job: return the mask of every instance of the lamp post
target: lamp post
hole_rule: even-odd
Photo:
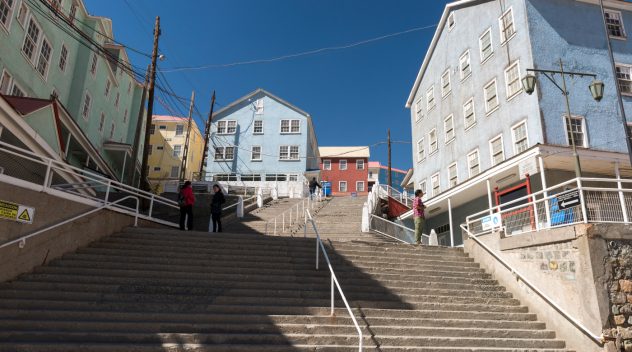
[[[598,102],[603,98],[604,84],[602,81],[597,80],[595,74],[582,72],[565,72],[562,60],[560,59],[559,63],[560,67],[560,71],[552,70],[526,69],[528,73],[539,73],[543,75],[548,79],[561,91],[565,98],[567,114],[567,128],[570,139],[575,165],[575,174],[577,178],[582,177],[581,172],[581,167],[578,153],[577,153],[575,137],[572,127],[572,117],[570,109],[569,94],[566,84],[566,75],[581,77],[592,77],[593,80],[589,86],[589,89],[594,100]],[[522,80],[522,84],[524,89],[527,94],[531,95],[534,91],[537,79],[533,74],[527,74]],[[551,77],[555,74],[560,74],[562,78],[562,87]]]

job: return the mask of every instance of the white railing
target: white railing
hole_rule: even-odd
[[[370,213],[369,229],[372,231],[395,240],[408,244],[413,244],[415,241],[415,230]],[[425,234],[422,234],[422,244],[429,244],[429,235]]]
[[[298,202],[265,223],[265,229],[264,234],[266,235],[270,234],[275,235],[284,233],[292,229],[294,225],[298,224],[299,222],[306,223],[307,219],[305,211],[309,209],[314,210],[315,201],[308,197]]]
[[[537,231],[582,223],[619,223],[628,224],[632,222],[632,179],[582,178],[575,178],[548,188],[514,200],[471,215],[466,218],[466,225],[471,232],[478,235],[489,232],[495,229],[502,228],[507,236],[528,232]],[[500,222],[493,224],[493,218]]]
[[[136,211],[134,223],[134,227],[138,226],[139,208],[139,199],[134,196],[127,196],[113,202],[108,203],[96,208],[73,217],[36,231],[32,233],[10,241],[0,245],[0,249],[17,243],[21,249],[24,247],[27,239],[43,234],[43,233],[53,229],[72,222],[78,219],[94,213],[106,208],[111,209],[112,206],[121,202],[128,199],[134,199],[136,204]]]
[[[379,184],[374,187],[378,187],[379,194],[380,198],[384,199],[389,196],[399,201],[407,206],[412,204],[414,198],[406,192],[402,192],[390,186],[383,184]]]
[[[561,307],[551,298],[530,281],[518,270],[502,258],[500,254],[499,254],[484,243],[463,224],[460,226],[464,233],[467,233],[468,237],[474,241],[506,268],[519,280],[521,281],[533,291],[535,292],[554,309],[573,325],[577,328],[584,334],[601,346],[604,344],[604,338],[603,334],[599,335],[593,333],[583,324],[578,320],[571,316],[565,309]]]
[[[4,142],[0,142],[0,153],[11,157],[15,163],[20,164],[24,170],[15,170],[5,169],[1,175],[6,182],[18,182],[13,180],[19,180],[21,184],[27,184],[33,189],[69,199],[78,200],[97,207],[108,204],[110,209],[131,215],[137,214],[138,217],[178,228],[177,223],[167,220],[173,217],[177,217],[179,210],[178,202],[136,188],[108,178],[102,175],[70,165],[65,162],[46,157]],[[129,196],[137,197],[141,204],[141,208],[138,212],[121,202],[111,202],[110,199],[123,198]],[[26,173],[29,178],[23,178]]]
[[[359,343],[358,341],[359,351],[362,352],[363,348],[363,333],[352,310],[349,305],[331,264],[329,257],[320,236],[316,225],[308,208],[305,212],[306,225],[308,221],[311,225],[316,236],[316,270],[319,270],[319,266],[320,250],[322,250],[323,257],[324,257],[330,272],[331,280],[331,307],[330,315],[334,317],[335,303],[335,290],[336,288],[358,333]],[[304,235],[306,238],[307,230],[307,226],[304,227]]]

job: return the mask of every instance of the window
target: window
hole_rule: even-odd
[[[69,15],[69,20],[72,24],[73,23],[75,18],[76,18],[76,13],[77,7],[76,3],[73,2],[70,8]]]
[[[504,151],[502,135],[500,135],[489,141],[491,158],[491,162],[492,166],[496,165],[500,163],[505,159],[504,155]]]
[[[300,133],[300,120],[281,120],[281,133]]]
[[[467,157],[469,173],[469,176],[472,177],[480,173],[480,169],[479,156],[478,150],[472,151],[474,152],[469,153]]]
[[[488,29],[483,33],[479,39],[480,54],[481,58],[481,62],[484,62],[491,57],[493,53],[492,38],[491,31],[491,27]]]
[[[235,134],[236,132],[236,128],[237,124],[236,120],[225,120],[221,121],[217,121],[217,133],[220,134]]]
[[[172,166],[171,169],[170,176],[171,178],[175,178],[179,177],[180,170],[179,166]]]
[[[62,46],[60,52],[58,67],[59,67],[60,71],[65,72],[65,70],[67,62],[68,51],[66,46],[62,44]]]
[[[499,105],[499,101],[497,95],[497,85],[495,79],[490,82],[484,87],[485,109],[488,114],[496,110]]]
[[[82,109],[82,114],[83,118],[87,120],[89,118],[91,105],[91,97],[89,93],[87,91],[85,94],[84,101]]]
[[[234,147],[215,147],[215,160],[217,160],[222,161],[220,160],[230,161],[234,159]]]
[[[437,138],[436,129],[434,129],[430,131],[428,135],[429,141],[429,154],[432,154],[437,151],[438,147]]]
[[[20,5],[20,7],[18,11],[17,19],[20,26],[24,27],[26,18],[28,14],[28,8],[25,2],[26,1],[22,1]]]
[[[417,122],[423,118],[423,102],[421,98],[415,103],[415,118]]]
[[[261,175],[259,174],[242,174],[241,177],[241,181],[261,181],[262,179]]]
[[[180,124],[177,124],[176,126],[175,135],[177,136],[179,136],[183,135],[184,129],[184,125]]]
[[[22,48],[22,51],[31,62],[33,62],[37,44],[39,40],[40,34],[40,29],[39,27],[33,18],[29,19],[29,23]]]
[[[252,146],[251,155],[251,160],[254,161],[261,161],[262,159],[261,150],[261,146]]]
[[[454,12],[451,12],[449,16],[448,17],[447,22],[448,26],[448,30],[451,31],[455,26]]]
[[[56,89],[52,89],[54,90],[51,93],[51,98],[58,100],[59,100],[59,94]]]
[[[565,123],[567,135],[567,141],[568,145],[572,145],[573,138],[576,146],[581,147],[586,147],[587,145],[585,136],[584,119],[579,116],[575,116],[569,117],[567,114],[565,117]]]
[[[450,69],[447,69],[443,74],[441,77],[441,89],[442,97],[446,97],[451,91],[450,73]]]
[[[347,192],[347,182],[345,181],[339,181],[339,192]]]
[[[279,159],[282,160],[299,160],[299,146],[290,146],[284,145],[286,146],[280,146],[279,149]]]
[[[12,81],[12,77],[7,70],[3,70],[2,75],[0,78],[0,93],[3,94],[9,94],[10,92],[10,88]]]
[[[470,58],[470,53],[468,49],[460,58],[459,61],[459,67],[461,81],[469,77],[471,73]]]
[[[621,12],[610,10],[605,10],[604,15],[608,30],[609,36],[617,38],[625,38],[626,35],[623,23],[622,18]]]
[[[164,146],[157,146],[157,150],[163,150],[164,148]]]
[[[360,159],[358,160],[356,160],[356,169],[359,170],[364,170],[365,166],[364,160]]]
[[[153,123],[150,127],[150,135],[153,135],[155,132],[155,126]]]
[[[458,183],[457,164],[456,161],[448,167],[448,176],[449,186],[450,188],[456,186]]]
[[[426,181],[424,180],[425,181],[420,181],[419,185],[419,189],[424,193],[424,197],[421,198],[424,199],[425,199],[426,189]]]
[[[115,132],[115,124],[116,123],[112,122],[110,131],[109,138],[111,140],[113,140]]]
[[[12,15],[14,3],[16,1],[12,0],[0,0],[0,23],[5,29],[9,30],[10,27],[9,27]]]
[[[117,92],[116,95],[114,104],[117,109],[119,108],[120,94],[121,93]]]
[[[509,8],[499,19],[500,36],[501,40],[501,44],[503,44],[509,40],[515,35],[516,31],[514,24],[514,21],[512,8]]]
[[[514,149],[514,154],[516,155],[528,149],[528,139],[526,121],[520,123],[512,128],[513,139]]]
[[[323,160],[323,170],[331,170],[331,160]]]
[[[98,62],[98,58],[96,53],[93,53],[91,61],[90,70],[90,72],[94,78],[96,74]]]
[[[255,103],[255,114],[259,114],[257,115],[263,114],[264,110],[264,103],[263,99],[258,99]]]
[[[148,145],[148,155],[152,155],[153,149],[153,145],[149,144],[151,145]]]
[[[440,193],[440,175],[441,174],[437,173],[433,175],[431,177],[432,197]]]
[[[466,102],[463,106],[464,122],[464,129],[467,130],[472,127],[476,124],[476,119],[474,107],[473,98],[472,98]]]
[[[426,94],[427,108],[428,111],[432,110],[436,105],[435,102],[434,90],[434,86],[431,86],[428,90]]]
[[[632,76],[631,72],[632,70],[632,66],[617,64],[616,67],[616,71],[617,79],[620,91],[623,94],[632,94]]]
[[[347,170],[347,160],[346,160],[342,159],[344,160],[339,160],[339,170]]]
[[[127,93],[130,94],[131,92],[132,84],[131,80],[128,84],[128,86]]]
[[[365,185],[363,181],[356,181],[356,192],[364,192],[365,187],[363,186]]]
[[[123,123],[127,123],[128,117],[128,109],[125,109],[123,121]]]
[[[181,155],[182,149],[182,145],[174,145],[173,148],[173,157],[180,157]]]
[[[43,39],[41,45],[36,68],[43,78],[46,79],[50,60],[52,49],[49,43],[46,39]]]
[[[166,130],[167,128],[167,126],[165,125],[159,125],[159,130]]]
[[[10,95],[21,97],[25,97],[26,95],[26,94],[23,89],[20,88],[17,84],[18,83],[13,82],[13,84]]]
[[[632,124],[628,123],[626,126],[628,135],[630,137],[631,143],[632,141]]]
[[[444,122],[445,138],[445,142],[446,144],[450,142],[455,139],[454,126],[453,115],[449,115],[449,116],[445,118]]]
[[[288,180],[292,182],[292,181],[294,182],[298,181],[298,175],[296,174],[289,174],[288,176]]]
[[[263,134],[263,120],[255,120],[254,122],[254,126],[253,133],[256,134]]]
[[[507,98],[509,99],[519,93],[522,89],[520,79],[520,75],[519,62],[517,61],[505,70],[505,80],[506,84]]]
[[[104,113],[102,112],[100,116],[98,131],[100,133],[102,133],[104,129],[104,126],[106,117]]]
[[[418,140],[417,145],[417,161],[420,162],[424,160],[426,156],[425,154],[424,139],[422,138]]]
[[[159,167],[155,167],[154,166],[153,171],[157,172],[161,171],[161,168]]]

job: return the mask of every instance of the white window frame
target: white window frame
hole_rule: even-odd
[[[356,181],[356,185],[355,186],[356,192],[365,192],[365,182],[363,181]],[[361,185],[361,187],[358,187],[358,185]]]
[[[347,193],[348,191],[348,186],[347,181],[339,181],[339,192],[343,193]],[[344,191],[342,190],[342,186],[344,183]]]
[[[297,158],[292,158],[292,149],[294,148],[299,148],[299,146],[297,145],[282,145],[280,146],[279,147],[279,160],[282,161],[295,161],[300,160],[300,154],[298,156]],[[301,149],[297,149],[299,154]]]
[[[583,116],[577,115],[571,115],[571,119],[576,120],[580,120],[581,124],[580,123],[581,128],[582,140],[580,144],[576,139],[575,142],[576,147],[580,147],[587,148],[589,145],[588,141],[588,137],[586,127],[586,120]],[[568,116],[566,114],[562,116],[567,144],[570,146],[572,145],[571,142],[568,129]]]
[[[175,129],[174,135],[177,136],[183,136],[184,134],[184,125],[182,124],[176,124]]]
[[[51,64],[51,59],[53,58],[54,50],[50,41],[46,37],[42,32],[42,37],[40,41],[39,48],[37,56],[37,61],[35,65],[36,70],[40,76],[45,82],[47,79]],[[48,45],[49,49],[48,57],[45,58],[46,64],[45,62],[44,72],[40,72],[40,65],[42,64],[43,56],[44,44]]]
[[[262,147],[259,145],[255,145],[251,146],[251,161],[262,161]],[[258,158],[254,157],[258,154]],[[258,148],[258,151],[255,151],[256,148]]]
[[[441,76],[441,88],[442,98],[444,98],[448,96],[451,92],[451,75],[449,67]],[[447,85],[446,83],[447,80]]]
[[[340,159],[338,165],[339,163],[339,170],[342,171],[348,170],[348,164],[346,159]],[[344,168],[343,166],[344,164]]]
[[[435,154],[438,150],[438,138],[436,130],[436,128],[434,128],[428,132],[429,149],[428,154],[429,156]],[[434,148],[433,150],[433,146],[434,144]],[[434,139],[433,137],[434,134]]]
[[[356,159],[356,170],[364,170],[365,168],[365,163],[363,159]]]
[[[255,109],[255,114],[258,115],[262,115],[264,112],[264,103],[263,98],[256,100],[254,105]]]
[[[431,176],[431,192],[433,197],[441,193],[441,184],[440,173],[438,172]]]
[[[65,73],[68,65],[69,51],[65,43],[62,43],[58,60],[58,65],[57,65],[60,71],[60,72]],[[64,53],[65,50],[65,55]]]
[[[300,134],[301,132],[301,123],[299,119],[281,119],[280,122],[279,128],[280,134]],[[283,123],[284,121],[288,121],[288,130],[287,132],[283,132]],[[297,131],[293,131],[295,121],[298,125],[298,129]]]
[[[237,125],[237,121],[235,120],[222,120],[217,122],[216,126],[218,135],[232,135],[236,134]],[[234,128],[233,132],[229,132],[229,131]],[[230,126],[233,125],[235,126]]]
[[[461,81],[463,81],[470,77],[472,72],[470,51],[468,48],[459,58],[459,72]],[[464,71],[465,65],[466,63],[467,65],[467,72]]]
[[[17,15],[16,14],[16,19],[19,25],[23,28],[24,28],[28,18],[29,13],[29,9],[25,2],[26,1],[21,1],[20,4]]]
[[[111,81],[108,79],[106,79],[106,82],[104,92],[105,97],[108,97],[110,93],[111,89]]]
[[[457,162],[453,162],[453,163],[449,165],[447,169],[448,181],[448,188],[456,187],[454,186],[458,185],[458,167]],[[454,175],[452,172],[452,168],[454,168]]]
[[[93,53],[90,59],[89,64],[89,71],[92,77],[95,78],[98,70],[98,55],[95,53]]]
[[[610,9],[604,9],[604,20],[605,20],[607,24],[608,34],[610,38],[624,40],[627,38],[627,34],[625,30],[622,14],[620,11],[618,11]],[[610,15],[614,15],[619,22],[618,24],[620,26],[620,30],[622,34],[622,36],[618,36],[616,35],[610,34],[610,27],[613,26],[618,25],[616,24],[612,23],[608,23],[608,19],[607,16],[612,16]]]
[[[455,140],[454,118],[454,114],[449,114],[444,120],[444,132],[445,144],[448,144]],[[448,122],[449,120],[449,124],[448,126]]]
[[[179,177],[180,173],[180,166],[172,166],[170,172],[170,178],[175,178]],[[175,174],[174,176],[174,172],[175,170]]]
[[[619,86],[620,94],[628,96],[632,96],[632,65],[616,63],[616,69],[617,83]]]
[[[235,147],[229,146],[223,147],[225,146],[215,146],[214,149],[215,153],[214,154],[214,160],[217,161],[233,161],[234,159],[234,153]],[[231,152],[232,157],[229,159],[227,157],[228,153],[227,152],[228,148],[232,148],[232,154]],[[222,158],[218,158],[218,150],[221,150],[220,154]]]
[[[499,18],[499,24],[500,38],[501,46],[504,45],[516,35],[517,31],[515,23],[515,20],[512,7],[509,7]],[[513,28],[513,32],[507,37],[506,35],[507,29],[505,26],[504,19],[507,15],[511,15],[511,21],[509,26]]]
[[[105,123],[106,117],[104,112],[101,112],[99,122],[98,131],[102,136],[103,134]]]
[[[474,127],[477,123],[474,101],[473,97],[469,99],[463,104],[464,130],[467,131]],[[467,106],[471,104],[471,109],[472,113],[471,115],[467,115]],[[472,116],[471,117],[469,124],[468,123],[468,116]]]
[[[423,98],[420,98],[416,101],[415,106],[415,121],[418,122],[422,119],[424,115],[423,110]]]
[[[419,182],[419,189],[423,192],[424,196],[422,199],[426,197],[426,180],[423,180]]]
[[[426,157],[425,150],[424,138],[420,138],[417,142],[417,162],[421,162],[424,161]]]
[[[485,104],[486,115],[489,115],[498,110],[500,106],[500,102],[498,96],[497,81],[495,77],[494,79],[485,85],[483,89]],[[490,106],[490,98],[488,95],[488,87],[492,86],[493,85],[494,86],[494,90],[495,98],[496,103],[495,106]]]
[[[519,154],[527,150],[528,150],[529,146],[528,129],[527,120],[525,119],[517,123],[511,127],[512,135],[512,143],[514,156]],[[525,132],[525,136],[519,140],[516,140],[516,131],[520,126],[524,125]],[[526,144],[524,150],[518,151],[517,147],[519,142],[520,143],[525,140]]]
[[[454,28],[456,24],[454,16],[454,11],[452,11],[449,15],[447,19],[447,27],[449,32]]]
[[[426,97],[427,109],[428,113],[436,107],[436,103],[434,91],[434,85],[431,85],[426,92]]]
[[[112,120],[110,133],[109,140],[113,140],[114,138],[115,133],[116,129],[115,131],[116,125],[114,120],[113,122]]]
[[[479,150],[478,148],[474,150],[467,154],[467,158],[468,174],[470,178],[480,174],[481,173],[480,156]],[[476,164],[477,172],[473,174],[472,170],[474,165],[472,163],[471,156],[473,155],[476,154]]]
[[[86,90],[84,94],[84,96],[81,107],[82,107],[81,112],[81,114],[85,121],[88,121],[91,113],[92,103],[93,100],[91,94]],[[86,110],[86,101],[88,101],[87,108]]]
[[[502,134],[499,135],[489,140],[489,146],[491,165],[494,166],[499,164],[503,162],[505,159],[504,143]],[[493,145],[495,141],[500,141],[500,153],[495,153]],[[500,161],[496,162],[495,158],[497,154],[499,154],[502,156]]]
[[[323,162],[323,170],[331,170],[332,168],[332,164],[330,159],[324,159]]]
[[[253,134],[259,135],[264,134],[264,122],[262,119],[258,119],[253,121]],[[260,123],[261,132],[260,130],[258,133],[257,128],[257,123]]]
[[[127,123],[128,119],[128,108],[126,108],[124,112],[123,123]],[[194,137],[195,139],[195,135],[194,133]],[[194,141],[195,143],[195,140]]]
[[[176,158],[180,158],[182,156],[183,146],[180,144],[175,144],[173,145],[172,156]]]
[[[505,81],[506,89],[506,97],[508,101],[514,97],[520,94],[523,90],[521,82],[520,64],[519,60],[516,60],[507,67],[504,72]],[[515,66],[517,73],[517,79],[511,82],[509,81],[509,77],[508,75]],[[511,83],[517,83],[518,89],[514,92],[510,92],[510,87]]]
[[[480,54],[481,64],[485,63],[493,57],[494,53],[492,30],[491,26],[488,29],[484,31],[482,35],[479,38],[479,50]],[[483,38],[488,35],[489,37],[489,46],[487,47],[483,47]],[[486,51],[485,53],[484,49],[489,48],[489,53],[486,57],[485,55]]]
[[[10,95],[18,96],[22,97],[26,97],[27,95],[25,90],[14,80],[12,82],[11,91]]]
[[[12,89],[13,78],[11,74],[8,70],[4,69],[2,70],[2,74],[0,77],[0,94],[2,94],[9,95]],[[5,81],[5,88],[3,91],[2,85]]]
[[[43,36],[43,31],[41,26],[38,22],[35,17],[31,15],[27,17],[25,32],[24,36],[20,50],[23,55],[31,65],[35,67],[37,59],[39,58],[39,49],[41,40]],[[30,38],[29,34],[29,30],[31,22],[32,22],[38,31],[36,38]],[[32,44],[32,50],[30,56],[24,50],[27,40]]]

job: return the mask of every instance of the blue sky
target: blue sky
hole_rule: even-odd
[[[332,46],[341,46],[414,28],[436,25],[448,0],[401,0],[389,1],[367,0],[221,0],[208,1],[204,0],[84,0],[90,14],[112,18],[115,39],[131,47],[147,53],[151,52],[153,23],[156,15],[161,17],[160,51],[166,58],[158,64],[161,69],[207,65],[217,65],[277,57]],[[219,108],[258,88],[264,88],[313,115],[319,146],[348,145],[371,145],[386,141],[387,129],[391,129],[392,140],[400,142],[393,145],[393,166],[404,170],[412,166],[410,112],[404,105],[435,29],[432,27],[345,49],[265,63],[163,73],[174,91],[181,97],[190,97],[192,89],[196,91],[196,105],[203,118],[208,114],[211,92],[216,89]],[[387,164],[386,144],[371,147],[371,159]],[[150,61],[147,57],[129,52],[134,66],[146,67]],[[155,107],[157,113],[170,113],[157,101]],[[175,110],[186,114],[186,107],[181,105]]]

